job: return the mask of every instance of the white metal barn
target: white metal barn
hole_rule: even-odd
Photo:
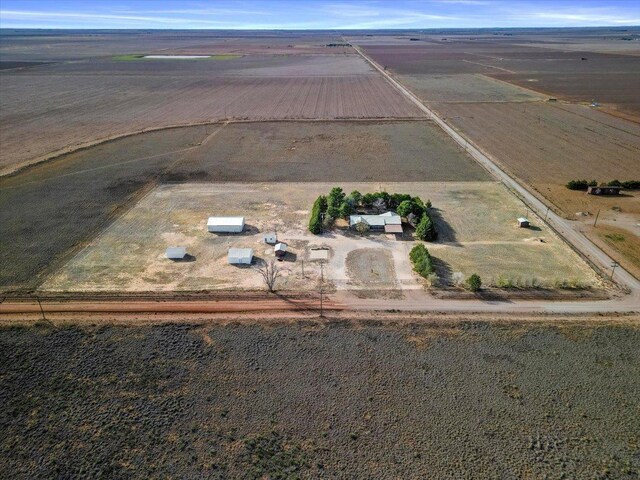
[[[170,259],[175,260],[179,259],[183,259],[186,255],[186,248],[184,247],[167,247],[165,255],[167,259]]]
[[[253,257],[253,249],[249,248],[230,248],[228,251],[228,263],[234,265],[247,265],[251,264]]]
[[[239,233],[243,231],[245,223],[244,217],[209,217],[207,224],[208,232],[225,233]]]

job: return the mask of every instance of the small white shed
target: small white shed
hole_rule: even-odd
[[[521,228],[529,228],[530,224],[529,220],[528,219],[523,217],[519,217],[518,220],[518,226]]]
[[[238,265],[251,264],[253,257],[253,249],[247,248],[230,248],[228,251],[228,263],[234,265]]]
[[[287,243],[281,242],[276,244],[274,248],[274,252],[277,257],[284,257],[286,254],[288,247]]]
[[[263,235],[263,238],[265,243],[273,245],[277,243],[277,233],[275,232],[268,232]]]
[[[244,217],[208,217],[207,227],[209,232],[224,233],[239,233],[243,231],[245,223]]]
[[[167,247],[165,255],[167,259],[170,259],[175,260],[179,259],[183,259],[186,255],[186,247]]]

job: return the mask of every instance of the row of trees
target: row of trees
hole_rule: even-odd
[[[378,213],[388,210],[393,210],[401,216],[407,218],[408,222],[416,228],[416,235],[420,240],[431,241],[436,240],[437,234],[434,223],[429,214],[429,210],[432,206],[431,201],[424,202],[418,196],[414,197],[408,194],[377,192],[362,194],[358,191],[354,191],[347,195],[340,187],[333,187],[327,196],[321,196],[316,199],[313,206],[309,223],[309,230],[315,234],[321,233],[324,228],[329,228],[336,218],[347,218],[359,209],[371,209]]]
[[[603,186],[612,186],[621,187],[628,190],[635,190],[640,189],[640,180],[635,180],[623,181],[615,180],[608,182],[609,183],[604,182],[600,184],[595,180],[590,181],[584,180],[570,180],[566,185],[567,188],[573,190],[587,190],[588,187]]]
[[[424,244],[416,244],[410,252],[409,257],[412,263],[414,271],[424,278],[428,278],[435,271],[430,253]]]

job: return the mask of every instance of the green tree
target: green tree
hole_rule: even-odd
[[[347,219],[348,219],[349,216],[353,214],[355,210],[351,202],[350,202],[348,197],[344,200],[339,209],[339,213],[340,217]]]
[[[415,233],[417,238],[421,240],[428,241],[433,241],[436,239],[437,235],[434,224],[428,214],[424,213],[420,221],[416,227]]]
[[[341,206],[345,199],[345,195],[341,187],[333,187],[330,192],[327,199],[327,215],[334,219],[340,217],[340,210]]]
[[[362,236],[367,233],[370,229],[370,226],[366,223],[362,221],[358,222],[355,226],[357,232]]]
[[[480,276],[474,273],[469,277],[468,277],[466,281],[466,285],[469,290],[473,292],[477,292],[481,289],[482,283]]]
[[[414,207],[414,203],[410,200],[403,200],[397,207],[396,211],[400,216],[404,217],[408,217],[410,215],[409,214],[413,213]]]
[[[327,200],[325,196],[319,196],[314,203],[312,209],[308,227],[310,232],[314,234],[320,234],[322,231],[322,214],[326,211],[327,207]]]
[[[356,190],[352,191],[347,198],[347,200],[351,203],[354,208],[358,207],[361,204],[363,195],[358,191]]]

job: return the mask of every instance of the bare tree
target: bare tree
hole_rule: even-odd
[[[272,259],[268,261],[263,261],[256,268],[263,278],[263,280],[268,289],[269,292],[273,292],[277,278],[279,277],[280,272],[279,268],[275,259]]]
[[[386,208],[386,202],[381,198],[379,198],[375,200],[372,205],[376,210],[379,214],[383,209],[384,211]]]

